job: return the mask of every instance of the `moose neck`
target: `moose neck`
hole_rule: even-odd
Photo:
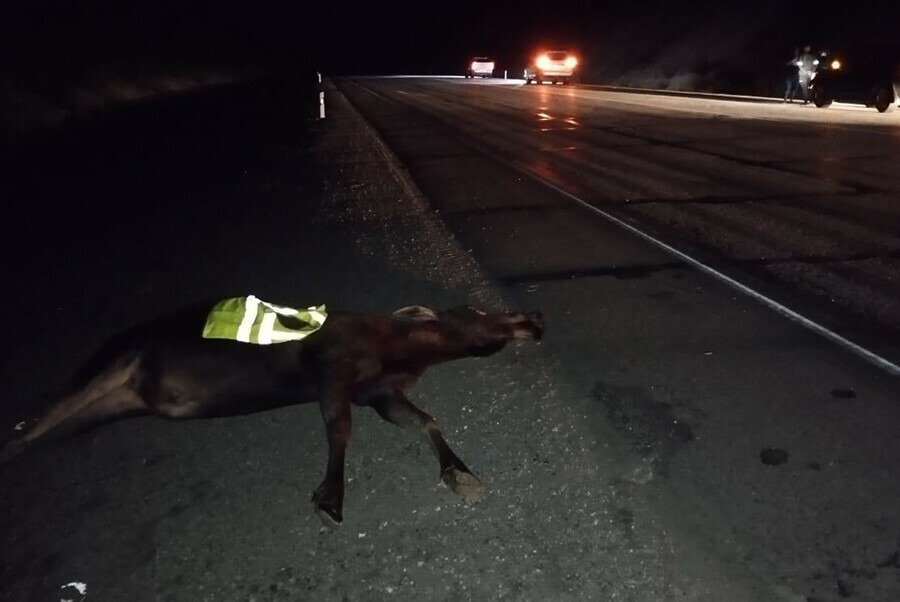
[[[476,356],[481,357],[495,353],[504,347],[507,341],[500,339],[493,341],[475,341],[464,333],[440,328],[417,329],[410,332],[407,338],[411,357],[417,357],[429,364]]]

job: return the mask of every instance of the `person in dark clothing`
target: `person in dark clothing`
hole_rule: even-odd
[[[786,74],[784,98],[783,102],[793,102],[795,96],[800,86],[799,73],[800,67],[799,48],[795,48],[792,59],[786,63]]]

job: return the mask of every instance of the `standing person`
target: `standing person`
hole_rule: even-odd
[[[809,100],[809,86],[816,72],[819,61],[811,52],[811,47],[808,45],[803,48],[803,53],[798,57],[799,77],[799,87],[804,99],[804,104],[808,104]]]
[[[795,48],[793,54],[793,58],[786,63],[786,76],[784,98],[783,102],[793,102],[795,96],[800,84],[799,77],[800,62],[799,55],[799,48]]]

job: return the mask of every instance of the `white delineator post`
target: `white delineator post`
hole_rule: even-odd
[[[504,79],[507,79],[507,71],[505,68],[504,73]]]
[[[324,91],[320,90],[319,93],[319,119],[321,120],[325,119],[325,106]],[[322,73],[318,71],[316,72],[318,84],[322,83]]]

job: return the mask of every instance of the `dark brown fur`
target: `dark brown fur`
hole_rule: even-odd
[[[384,420],[425,435],[439,461],[441,477],[455,492],[467,498],[481,497],[484,487],[446,443],[432,418],[410,402],[405,393],[429,366],[458,358],[492,355],[512,340],[539,340],[544,326],[540,312],[487,314],[467,307],[438,312],[419,306],[406,307],[389,316],[331,312],[322,329],[302,341],[263,346],[200,337],[208,309],[208,304],[142,325],[111,339],[87,364],[68,390],[32,428],[0,450],[0,461],[6,461],[27,448],[127,416],[155,415],[176,420],[245,414],[283,406],[318,401],[325,424],[329,450],[326,476],[313,495],[314,509],[327,524],[342,522],[344,452],[351,435],[350,404],[373,407]]]

